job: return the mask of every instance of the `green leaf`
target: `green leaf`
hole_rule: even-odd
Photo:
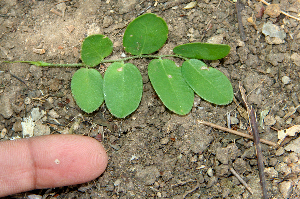
[[[223,58],[228,55],[230,51],[230,47],[229,45],[221,44],[198,43],[190,43],[186,44],[180,45],[174,48],[173,51],[174,53],[188,58],[198,59],[211,60],[217,60]]]
[[[104,99],[103,94],[103,80],[101,75],[97,70],[93,69],[81,68],[75,72],[72,78],[71,84],[71,88],[73,96],[78,106],[84,111],[88,113],[90,113],[96,110],[102,104]]]
[[[143,88],[142,77],[137,67],[132,64],[128,63],[125,64],[120,62],[115,62],[108,67],[104,76],[104,86],[103,84],[104,96],[106,105],[110,111],[113,115],[119,118],[123,118],[127,116],[137,109],[141,100]]]
[[[81,58],[84,64],[88,66],[93,67],[97,65],[106,57],[111,54],[111,53],[113,49],[113,45],[111,40],[103,35],[91,35],[84,39],[82,46],[81,53]]]
[[[223,73],[216,69],[211,67],[208,68],[205,63],[199,60],[191,59],[192,60],[185,61],[182,66],[182,74],[186,81],[190,86],[199,96],[205,100],[218,105],[225,105],[230,103],[233,99],[233,89],[231,84],[227,77]]]
[[[148,13],[134,19],[128,26],[124,34],[123,40],[123,44],[125,48],[125,51],[135,55],[150,54],[160,49],[166,41],[168,36],[168,28],[166,22],[162,18],[158,17],[154,14]]]
[[[156,92],[166,107],[170,110],[180,115],[184,115],[190,112],[192,108],[194,99],[194,93],[192,89],[188,85],[185,81],[181,73],[180,67],[177,67],[174,61],[167,59],[161,60],[163,59],[155,59],[150,62],[148,68],[148,74],[151,82]]]

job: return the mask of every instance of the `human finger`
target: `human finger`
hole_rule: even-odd
[[[89,137],[77,135],[50,135],[38,137],[0,142],[0,163],[1,167],[0,172],[0,197],[29,190],[56,187],[78,184],[86,182],[94,179],[104,172],[107,165],[108,158],[102,145],[96,140]]]

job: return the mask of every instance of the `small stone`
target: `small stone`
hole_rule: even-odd
[[[45,115],[45,111],[41,110],[43,111],[40,111],[39,108],[33,108],[31,112],[31,117],[33,121],[35,121],[39,120]]]
[[[233,167],[237,173],[241,174],[251,170],[251,168],[248,162],[247,162],[242,158],[238,158],[238,160],[237,158],[233,164]],[[254,158],[253,160],[255,161],[255,164],[257,164],[257,162]]]
[[[166,138],[162,138],[160,141],[160,142],[162,145],[166,145],[169,141],[169,137],[164,137]]]
[[[157,192],[157,197],[159,198],[163,197],[162,196],[161,192]]]
[[[49,82],[50,86],[50,90],[54,91],[58,91],[61,87],[60,81],[57,79],[51,79]]]
[[[231,124],[238,124],[239,122],[239,121],[236,117],[232,117],[232,115],[230,118]]]
[[[108,184],[105,189],[106,191],[111,192],[114,190],[114,185],[112,184]]]
[[[262,28],[262,32],[265,36],[269,36],[274,38],[278,38],[278,39],[282,40],[286,38],[286,33],[278,26],[270,22],[266,22],[268,23],[264,23]]]
[[[24,100],[24,103],[27,105],[31,104],[31,99],[28,97],[27,96]]]
[[[13,125],[12,129],[16,132],[21,132],[22,130],[22,128],[21,121],[16,121]]]
[[[225,34],[221,34],[219,35],[218,35],[208,38],[207,43],[216,44],[222,44],[223,43],[224,35]]]
[[[162,177],[162,178],[165,182],[171,180],[169,179],[173,178],[173,175],[171,171],[164,171]]]
[[[214,176],[213,175],[213,169],[211,168],[210,167],[207,171],[207,175],[210,177]]]
[[[147,166],[143,169],[138,170],[135,176],[139,179],[143,181],[146,185],[152,185],[156,180],[156,178],[160,176],[160,173],[157,167],[155,166]]]
[[[192,156],[190,160],[192,162],[197,162],[197,155],[193,156]]]
[[[264,124],[268,126],[272,126],[276,123],[276,119],[273,117],[275,116],[269,115],[265,117],[264,120]]]
[[[292,182],[290,181],[284,181],[280,183],[279,188],[280,191],[283,196],[283,198],[289,198],[292,188]]]
[[[281,13],[280,9],[280,5],[278,4],[269,4],[264,12],[264,13],[268,15],[272,18],[277,18]]]
[[[67,29],[69,33],[72,33],[75,29],[76,28],[72,25],[68,25],[70,26],[66,26]]]
[[[292,163],[295,163],[299,161],[299,157],[298,157],[297,153],[293,153],[295,152],[289,154],[289,159],[290,159]]]
[[[275,155],[278,156],[280,156],[284,154],[285,151],[283,147],[281,147],[276,151]]]
[[[122,180],[121,179],[117,179],[114,183],[114,186],[117,186],[121,184]]]
[[[288,76],[283,76],[282,79],[282,81],[285,85],[290,83],[291,80],[290,79]]]
[[[40,195],[30,194],[32,195],[28,195],[27,198],[30,199],[40,199],[44,198]]]
[[[211,187],[218,182],[218,178],[214,176],[210,178],[207,183],[206,188],[210,188]]]
[[[294,53],[291,55],[291,59],[296,66],[300,66],[300,55],[298,53]]]
[[[291,173],[291,169],[286,163],[282,162],[281,162],[277,164],[275,168],[278,172],[280,172],[284,174],[284,176],[286,176]]]
[[[222,176],[224,177],[229,175],[230,174],[229,169],[229,165],[227,165],[221,164],[223,165],[216,166],[215,169],[216,176]]]
[[[106,28],[110,26],[113,22],[113,18],[109,16],[105,16],[103,20],[103,27]]]
[[[59,115],[55,110],[51,109],[48,113],[49,116],[53,118],[57,118],[56,119],[60,117]]]
[[[284,149],[288,151],[293,151],[297,153],[300,153],[300,137],[296,138],[298,139],[293,140],[287,145],[286,145]]]
[[[278,173],[275,169],[274,167],[267,167],[269,168],[265,168],[264,171],[266,175],[270,178],[277,178],[278,177]]]
[[[5,137],[7,133],[8,132],[6,128],[3,128],[1,132],[0,137],[1,139]]]
[[[50,128],[46,125],[42,124],[42,122],[41,121],[37,121],[35,124],[34,131],[33,129],[34,136],[36,136],[49,135],[50,133]]]
[[[276,166],[277,162],[278,162],[277,158],[270,158],[269,162],[269,166],[274,166],[272,167]]]
[[[12,109],[10,97],[8,93],[4,93],[0,98],[0,113],[3,117],[7,119],[10,118],[13,114],[13,109]]]

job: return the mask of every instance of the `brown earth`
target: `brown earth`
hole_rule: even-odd
[[[167,110],[156,96],[147,76],[147,65],[150,60],[142,59],[130,61],[140,69],[143,77],[144,89],[141,104],[135,112],[124,119],[115,119],[103,104],[95,113],[88,115],[84,114],[75,103],[71,95],[70,82],[76,68],[42,68],[22,63],[0,63],[0,122],[1,140],[23,137],[21,122],[34,111],[40,112],[45,111],[37,126],[37,132],[47,132],[53,134],[70,132],[95,137],[99,134],[104,134],[102,141],[109,156],[109,164],[103,175],[93,181],[80,185],[27,192],[12,197],[23,198],[31,194],[41,195],[45,198],[205,198],[261,198],[261,191],[253,142],[243,138],[202,125],[198,121],[203,120],[227,127],[227,115],[231,115],[231,127],[247,133],[248,122],[239,112],[235,103],[224,106],[216,106],[205,101],[196,96],[192,111],[187,116],[179,116]],[[299,81],[300,73],[299,66],[300,28],[299,21],[275,13],[272,9],[263,14],[261,10],[264,5],[257,1],[243,1],[242,20],[245,30],[246,41],[242,41],[238,26],[235,3],[225,0],[209,0],[199,1],[195,7],[190,9],[182,9],[191,1],[140,1],[110,0],[102,1],[92,0],[50,1],[26,0],[1,0],[0,5],[0,60],[25,60],[44,61],[54,63],[75,63],[80,61],[80,50],[83,39],[90,34],[104,34],[114,42],[114,52],[106,59],[119,59],[124,51],[122,45],[122,37],[129,22],[144,12],[154,13],[163,18],[169,26],[169,38],[158,54],[170,54],[175,46],[190,42],[204,42],[211,41],[231,45],[231,52],[227,57],[218,61],[205,61],[209,65],[215,67],[224,73],[232,83],[234,91],[238,97],[240,81],[246,89],[249,103],[255,108],[259,121],[263,111],[269,110],[263,129],[260,125],[260,137],[277,143],[277,129],[281,130],[300,123],[299,110],[292,110],[300,104]],[[273,198],[300,198],[299,174],[300,170],[300,151],[295,147],[290,151],[282,147],[278,149],[262,144],[267,177],[268,193]],[[280,9],[296,16],[299,12],[300,1],[290,0],[277,0],[269,3],[279,4]],[[268,21],[287,34],[283,39],[262,35],[262,28]],[[246,181],[253,191],[252,196],[230,171],[232,167]],[[114,131],[100,125],[108,122],[115,127]],[[97,67],[103,74],[108,64]],[[254,20],[255,26],[247,21],[251,16]],[[38,54],[39,49],[45,49],[45,54]],[[180,64],[183,60],[173,59]],[[285,115],[291,113],[290,118]]]

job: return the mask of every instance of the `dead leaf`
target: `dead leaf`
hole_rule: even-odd
[[[292,137],[296,135],[300,130],[300,125],[295,125],[291,127],[290,128],[278,131],[278,140],[279,138],[278,144],[279,144],[288,136]]]

